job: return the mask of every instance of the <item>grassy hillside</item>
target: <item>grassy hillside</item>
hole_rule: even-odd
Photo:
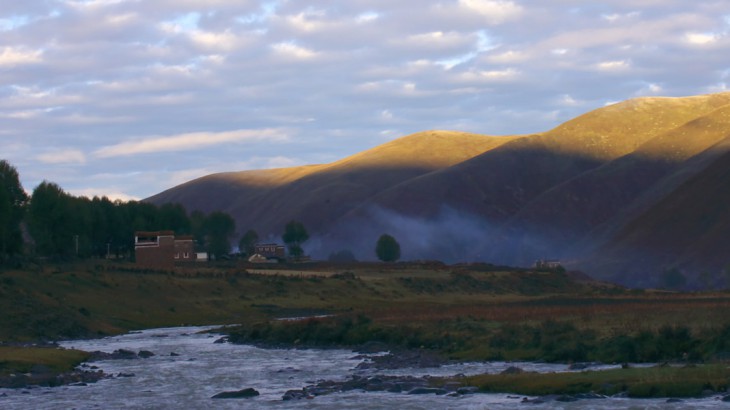
[[[617,276],[623,281],[629,280],[630,276],[642,271],[652,269],[661,271],[676,268],[691,272],[704,268],[705,274],[695,280],[709,282],[698,284],[713,286],[729,286],[730,254],[727,250],[730,234],[730,153],[725,152],[708,167],[687,181],[651,208],[631,221],[607,244],[596,252],[592,260],[594,271],[609,275],[613,272],[621,272],[624,276]],[[697,261],[703,261],[699,268]]]
[[[609,236],[615,228],[637,216],[637,212],[644,212],[686,180],[712,163],[723,151],[715,148],[721,143],[730,143],[727,131],[730,127],[730,105],[726,105],[678,127],[662,133],[641,144],[631,153],[580,175],[552,188],[534,199],[506,222],[504,228],[517,238],[515,246],[523,247],[525,253],[553,255],[557,257],[579,254],[592,247],[598,247],[603,241],[603,235]],[[544,247],[530,250],[530,238],[541,235]]]
[[[331,252],[349,248],[360,258],[373,259],[371,248],[380,235],[387,232],[400,241],[404,259],[459,261],[485,261],[525,266],[540,258],[560,258],[573,268],[596,269],[589,259],[604,243],[616,244],[628,236],[618,233],[630,223],[644,217],[691,177],[696,185],[703,185],[702,172],[730,147],[727,130],[730,125],[730,92],[682,98],[638,98],[594,110],[546,132],[523,136],[493,137],[446,131],[431,131],[408,136],[330,164],[276,170],[250,171],[209,176],[169,190],[149,199],[155,203],[180,202],[190,210],[223,210],[235,216],[240,233],[253,227],[262,238],[280,238],[285,223],[292,219],[302,221],[314,238],[303,246],[313,257],[326,258]],[[701,224],[680,248],[665,249],[637,247],[655,253],[640,265],[648,277],[674,262],[673,254],[682,253],[681,264],[694,276],[707,269],[716,269],[718,255],[690,249],[706,234],[722,242],[730,239],[722,229]],[[629,253],[638,249],[632,246],[611,245],[614,268],[634,264],[639,256]],[[709,187],[701,189],[709,202],[722,202]],[[621,274],[603,269],[596,272],[606,278]],[[688,209],[674,209],[677,213],[692,212],[690,203],[682,202]]]
[[[331,164],[271,170],[249,171],[211,175],[168,190],[152,197],[147,200],[157,204],[176,202],[184,204],[189,211],[199,209],[204,211],[223,210],[234,216],[240,231],[255,228],[263,238],[269,235],[280,236],[286,223],[293,219],[301,220],[312,233],[326,230],[329,223],[379,192],[422,174],[447,167],[499,146],[510,141],[511,137],[494,137],[460,132],[440,131],[428,131],[407,136]]]

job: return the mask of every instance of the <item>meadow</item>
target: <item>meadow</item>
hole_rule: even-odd
[[[177,267],[174,271],[143,270],[132,264],[100,262],[34,264],[0,273],[0,343],[0,374],[26,367],[29,356],[19,354],[17,348],[27,348],[34,343],[64,339],[99,337],[138,329],[184,325],[239,325],[226,328],[231,342],[294,347],[354,347],[369,342],[383,342],[395,349],[425,349],[453,360],[539,360],[557,362],[665,362],[687,364],[715,363],[719,367],[730,358],[730,292],[685,293],[628,289],[562,271],[535,271],[482,264],[466,265],[446,265],[439,263],[364,263],[342,264],[323,263],[262,265],[255,266],[234,262],[211,266],[193,265]],[[48,357],[62,357],[67,366],[79,363],[85,356],[48,350],[29,354],[48,362]],[[705,383],[720,389],[723,384],[715,373]],[[286,322],[276,319],[309,316],[324,316]],[[490,381],[478,385],[498,386]]]

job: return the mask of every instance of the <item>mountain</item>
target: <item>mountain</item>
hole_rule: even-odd
[[[704,270],[720,273],[730,260],[723,260],[722,243],[730,242],[725,209],[730,209],[726,193],[730,180],[723,170],[730,147],[730,92],[681,98],[637,98],[591,111],[546,132],[520,136],[490,136],[442,131],[413,134],[331,164],[282,169],[237,172],[212,175],[175,187],[148,199],[152,203],[179,202],[191,210],[223,210],[235,216],[240,232],[253,227],[264,237],[279,238],[285,223],[293,218],[303,222],[313,237],[304,247],[316,257],[326,257],[329,252],[347,248],[363,259],[372,259],[375,239],[386,231],[400,241],[405,259],[439,259],[451,262],[479,260],[528,266],[538,258],[560,258],[567,266],[582,269],[595,276],[631,283],[654,283],[666,269],[678,268],[692,278]],[[702,207],[692,203],[689,198],[702,198]]]
[[[221,210],[233,215],[240,230],[255,229],[262,238],[279,238],[286,223],[292,219],[301,221],[310,232],[316,234],[326,232],[332,222],[378,193],[418,176],[448,167],[512,141],[517,137],[494,137],[460,132],[440,131],[427,131],[407,136],[330,164],[278,169],[222,173],[200,178],[170,189],[147,199],[151,203],[181,203],[189,210],[199,210],[206,212]]]

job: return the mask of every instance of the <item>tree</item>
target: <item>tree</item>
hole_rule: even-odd
[[[0,262],[7,256],[18,254],[23,250],[23,241],[20,226],[23,219],[28,198],[19,180],[19,175],[16,169],[5,160],[0,160]]]
[[[250,228],[242,237],[239,242],[239,248],[241,253],[247,256],[253,255],[255,251],[255,245],[259,242],[259,237],[256,231]]]
[[[375,251],[377,256],[381,261],[386,262],[394,262],[400,259],[401,253],[400,246],[394,237],[387,234],[382,234],[377,242]]]
[[[186,234],[191,234],[191,222],[184,207],[180,204],[165,203],[158,210],[157,220],[156,224],[159,230],[173,230],[177,235]]]
[[[303,255],[303,248],[300,246],[310,238],[305,228],[301,222],[291,220],[285,227],[285,232],[282,237],[289,250],[289,254],[294,257],[297,258]]]
[[[75,226],[70,217],[72,213],[71,197],[56,184],[45,181],[35,188],[30,199],[29,214],[29,228],[36,245],[36,252],[42,255],[51,256],[67,256],[74,253],[79,227]]]
[[[230,238],[235,231],[235,221],[231,216],[223,212],[217,211],[212,213],[205,219],[204,226],[208,251],[218,259],[230,252]]]
[[[192,235],[193,235],[196,242],[201,244],[205,242],[205,228],[204,226],[206,217],[204,213],[199,210],[194,210],[190,215],[190,223]]]

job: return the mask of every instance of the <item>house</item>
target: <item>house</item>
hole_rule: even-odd
[[[562,268],[562,266],[559,260],[540,259],[542,260],[536,260],[533,266],[536,269],[557,269]]]
[[[273,243],[269,243],[267,244],[256,244],[254,247],[254,253],[262,256],[268,259],[273,259],[282,260],[286,259],[286,251],[285,246]]]
[[[174,260],[177,261],[196,261],[197,254],[195,251],[195,245],[194,241],[193,236],[179,236],[174,238],[174,249],[175,247]]]
[[[150,268],[167,269],[173,269],[176,261],[196,261],[196,254],[194,248],[194,241],[192,236],[183,236],[175,237],[174,231],[139,231],[135,233],[135,255],[137,265]]]

